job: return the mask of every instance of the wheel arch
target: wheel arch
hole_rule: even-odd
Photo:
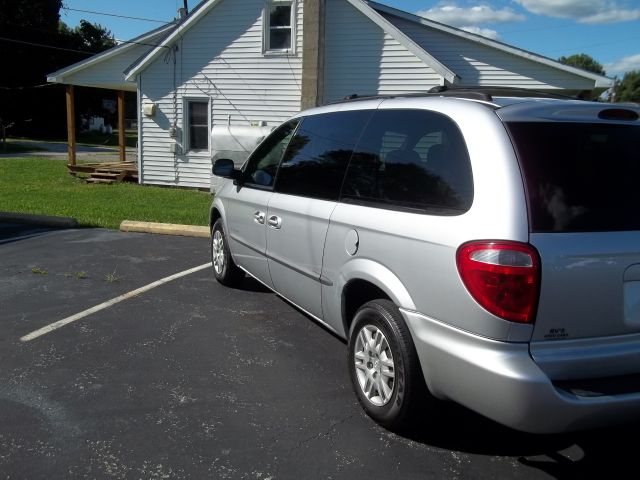
[[[400,280],[391,270],[375,261],[368,259],[355,259],[345,265],[341,273],[339,283],[341,294],[341,313],[345,336],[348,337],[354,314],[360,306],[369,301],[381,298],[390,300],[399,307],[415,311],[415,305],[409,293]]]
[[[216,198],[215,197],[210,207],[209,216],[209,229],[212,230],[215,223],[218,219],[223,218],[223,222],[225,216],[224,214],[225,210],[222,201]],[[226,225],[225,228],[225,234],[226,232]]]

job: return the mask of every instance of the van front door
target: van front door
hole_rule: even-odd
[[[227,224],[229,232],[230,249],[233,253],[236,264],[269,287],[273,287],[266,256],[266,220],[269,201],[273,195],[272,191],[279,163],[299,121],[293,120],[281,126],[263,141],[251,155],[244,169],[238,185],[227,195]]]

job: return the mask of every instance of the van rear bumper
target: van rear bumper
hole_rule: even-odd
[[[556,433],[614,424],[640,417],[640,384],[637,392],[597,396],[584,396],[576,394],[574,390],[557,387],[530,356],[528,343],[512,343],[496,341],[475,335],[446,325],[419,313],[400,309],[412,334],[425,378],[431,392],[438,398],[452,400],[500,423],[515,429],[533,433]]]

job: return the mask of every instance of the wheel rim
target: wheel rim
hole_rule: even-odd
[[[212,246],[212,254],[213,266],[216,274],[221,275],[223,271],[225,263],[224,240],[222,233],[218,230],[216,230],[213,235]]]
[[[354,348],[354,362],[356,375],[360,388],[369,402],[376,406],[385,406],[391,399],[395,382],[395,371],[393,357],[388,341],[382,331],[373,325],[365,325],[358,333]]]

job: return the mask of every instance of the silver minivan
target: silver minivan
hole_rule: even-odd
[[[357,398],[368,415],[387,428],[397,430],[407,426],[416,412],[436,408],[433,399],[452,400],[511,428],[541,433],[575,430],[627,420],[640,415],[640,107],[626,106],[500,92],[445,89],[433,94],[354,99],[305,111],[276,128],[253,152],[240,170],[226,159],[216,161],[213,174],[229,179],[215,195],[210,214],[213,268],[219,283],[236,286],[249,274],[348,342],[348,367]]]

